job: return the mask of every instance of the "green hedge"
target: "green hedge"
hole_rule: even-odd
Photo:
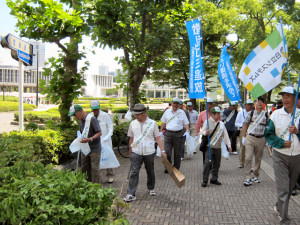
[[[79,172],[76,174],[68,170],[62,171],[53,170],[51,167],[45,167],[39,163],[35,163],[27,162],[23,160],[14,166],[0,169],[0,223],[3,224],[129,224],[125,217],[124,213],[120,212],[122,208],[128,208],[128,205],[122,202],[116,198],[115,190],[110,188],[105,189],[101,188],[99,184],[92,184],[86,180],[86,176]]]
[[[160,121],[161,118],[164,112],[165,111],[155,110],[147,110],[147,114],[149,118],[157,121]]]
[[[53,110],[51,111],[36,111],[24,112],[24,121],[27,122],[41,123],[45,123],[50,120],[51,120],[56,123],[60,122],[61,119],[58,110]],[[18,121],[19,119],[19,112],[16,112],[14,115],[15,120]]]
[[[14,131],[7,133],[0,134],[0,166],[10,166],[14,164],[22,159],[30,161],[40,161],[44,164],[55,163],[53,164],[58,164],[67,160],[68,159],[73,158],[73,156],[69,150],[69,146],[76,136],[77,127],[73,126],[75,127],[61,130],[50,130],[50,129],[31,131],[24,131],[22,132]]]
[[[5,94],[4,99],[4,101],[18,102],[19,100],[19,98],[14,96],[6,96]],[[3,101],[3,95],[0,95],[0,101]]]
[[[0,112],[1,112],[18,111],[19,109],[19,104],[18,102],[4,101],[0,101]],[[24,103],[23,106],[24,111],[28,111],[33,110],[38,107],[36,105]]]
[[[112,113],[126,113],[128,110],[128,106],[119,106],[121,107],[116,107],[112,109]]]

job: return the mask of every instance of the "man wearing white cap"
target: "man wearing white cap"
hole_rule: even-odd
[[[286,87],[278,94],[282,95],[282,102],[284,107],[273,112],[269,120],[264,133],[266,140],[273,148],[273,166],[277,190],[277,201],[274,210],[277,212],[280,219],[280,224],[290,224],[291,220],[288,216],[288,209],[290,196],[297,180],[300,170],[300,137],[299,126],[300,110],[296,109],[295,113],[294,124],[292,127],[291,124],[293,116],[296,97],[296,92],[293,87]],[[291,134],[291,140],[288,139]]]
[[[183,140],[183,136],[186,136],[187,140],[190,137],[189,124],[188,118],[183,110],[179,109],[180,99],[176,96],[172,101],[172,108],[166,110],[163,115],[161,119],[162,123],[161,128],[161,136],[163,136],[163,131],[165,127],[166,129],[164,141],[164,146],[167,156],[168,161],[171,163],[172,154],[172,150],[174,147],[174,164],[173,166],[179,170],[181,162],[181,156]],[[183,130],[183,126],[185,126],[186,131]],[[164,171],[167,173],[167,170]]]
[[[229,104],[229,108],[224,111],[222,115],[222,121],[223,121],[228,133],[229,137],[231,141],[232,151],[233,154],[238,154],[236,150],[236,132],[235,121],[238,113],[237,108],[238,102],[236,101],[231,101]]]
[[[243,125],[244,122],[248,112],[252,110],[253,105],[253,101],[250,99],[249,99],[245,102],[244,107],[244,109],[240,112],[238,114],[235,123],[236,129],[239,130],[239,137],[238,135],[240,145],[239,152],[239,159],[240,165],[239,163],[239,168],[243,168],[244,167],[245,159],[245,147],[242,143],[242,139]]]
[[[195,110],[193,108],[192,102],[188,102],[187,105],[188,111],[190,118],[190,135],[194,137],[195,137],[195,125],[198,118],[198,112]]]
[[[102,145],[106,145],[112,148],[112,142],[111,137],[113,134],[113,124],[108,114],[100,110],[100,105],[98,100],[92,100],[90,103],[91,108],[93,112],[91,114],[95,116],[97,119],[99,123],[102,133],[101,143]],[[114,170],[111,168],[109,169],[107,169],[107,173],[106,175],[108,179],[108,183],[113,183],[114,174]]]

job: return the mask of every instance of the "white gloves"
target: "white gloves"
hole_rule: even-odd
[[[245,143],[246,139],[245,137],[242,137],[242,143],[245,147]]]
[[[110,140],[112,138],[108,135],[107,135],[101,139],[103,140],[101,141],[105,141],[103,142]]]
[[[199,136],[195,136],[195,140],[198,144],[199,140]]]
[[[186,136],[187,141],[190,137],[190,131],[186,131],[183,136]]]

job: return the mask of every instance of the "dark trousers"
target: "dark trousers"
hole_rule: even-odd
[[[131,160],[131,169],[127,194],[135,195],[137,188],[139,180],[139,173],[142,165],[144,162],[147,175],[147,186],[148,190],[153,190],[155,186],[155,180],[154,165],[154,161],[155,153],[154,153],[150,155],[139,155],[133,152],[132,151]]]
[[[184,158],[185,148],[186,136],[183,136],[182,147],[181,158]]]
[[[205,158],[203,170],[203,182],[208,182],[209,174],[209,173],[211,169],[212,176],[211,180],[215,182],[218,178],[218,172],[220,167],[221,159],[221,148],[211,148],[211,162],[209,162],[209,149],[207,148],[205,152]]]
[[[232,152],[236,152],[236,139],[237,141],[236,131],[228,131],[227,129],[228,135],[229,137],[231,142]]]
[[[179,170],[180,168],[181,161],[181,157],[183,138],[183,132],[171,132],[167,130],[165,133],[164,144],[164,148],[166,152],[168,161],[172,164],[172,149],[174,149],[174,162],[173,166],[177,169]]]

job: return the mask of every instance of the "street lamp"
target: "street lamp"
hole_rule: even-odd
[[[5,101],[5,93],[6,85],[5,87],[3,83],[2,87],[3,95],[3,101]]]

